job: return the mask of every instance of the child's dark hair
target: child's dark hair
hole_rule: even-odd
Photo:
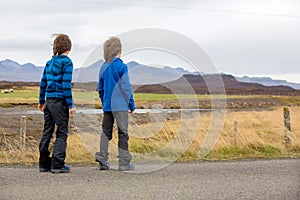
[[[57,34],[53,44],[53,55],[59,55],[69,50],[71,50],[72,44],[72,43],[68,35],[64,34]]]
[[[103,48],[104,52],[104,58],[105,62],[109,63],[118,53],[121,53],[121,49],[122,47],[120,39],[117,37],[110,37],[109,39],[105,41]]]

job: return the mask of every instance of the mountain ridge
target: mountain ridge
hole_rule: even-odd
[[[178,67],[174,68],[169,66],[163,66],[159,68],[147,65],[141,64],[135,61],[131,61],[127,63],[127,64],[132,84],[136,85],[149,84],[155,84],[167,82],[177,79],[184,75],[188,74],[205,75],[204,73],[191,72],[182,68]],[[39,82],[40,80],[43,69],[43,67],[37,66],[31,63],[19,64],[18,62],[8,59],[4,59],[6,60],[0,61],[0,81],[6,81],[15,82],[19,81],[28,82]],[[87,67],[83,68],[75,68],[73,75],[73,82],[97,82],[99,68],[102,64],[104,60],[100,60]],[[285,80],[275,80],[269,77],[265,77],[233,76],[237,81],[249,83],[257,83],[261,84],[265,86],[277,86],[281,85],[285,86],[289,86],[295,89],[300,89],[300,83],[295,83],[289,82]]]

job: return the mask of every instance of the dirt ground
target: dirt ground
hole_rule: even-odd
[[[20,143],[20,124],[22,113],[21,115],[20,111],[29,110],[27,107],[27,109],[17,107],[13,108],[0,108],[1,115],[0,116],[0,150],[5,149],[18,150]],[[43,126],[43,115],[38,114],[30,114],[26,116],[26,142],[28,148],[35,146],[38,142],[42,132]]]

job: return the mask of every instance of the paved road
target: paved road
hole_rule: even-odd
[[[293,159],[289,160],[270,160],[248,161],[220,162],[180,163],[173,164],[155,172],[132,174],[112,170],[108,171],[102,171],[96,170],[96,166],[73,166],[71,174],[64,174],[38,173],[36,167],[4,166],[0,168],[0,199],[73,199],[184,199],[264,199],[279,200],[300,199],[300,159]]]

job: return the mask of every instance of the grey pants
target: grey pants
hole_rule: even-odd
[[[132,157],[128,150],[128,138],[129,140],[128,133],[128,111],[120,111],[116,112],[104,112],[104,115],[102,125],[102,132],[100,140],[100,152],[95,153],[96,161],[100,162],[104,163],[102,162],[108,161],[108,144],[112,137],[113,130],[114,120],[116,120],[118,129],[118,140],[119,166],[125,166],[127,167],[130,162]]]

